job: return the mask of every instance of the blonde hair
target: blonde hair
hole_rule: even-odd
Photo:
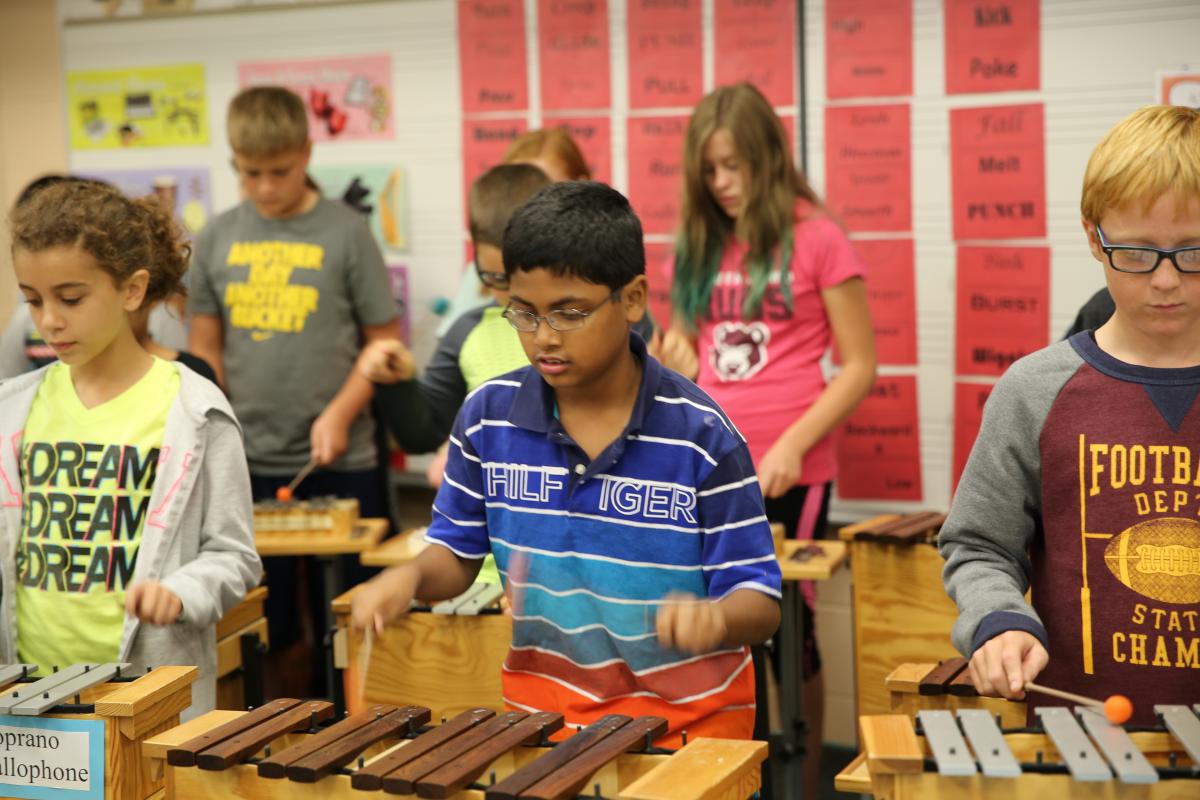
[[[545,155],[554,158],[562,164],[572,180],[591,180],[591,174],[586,162],[578,146],[568,132],[561,128],[546,128],[526,132],[513,141],[503,155],[502,163],[511,163],[518,160],[535,159]]]
[[[1081,201],[1082,218],[1097,224],[1107,210],[1127,207],[1140,202],[1147,211],[1165,192],[1174,191],[1177,209],[1183,209],[1188,203],[1200,200],[1200,110],[1177,106],[1144,106],[1123,119],[1108,132],[1092,152],[1085,172]]]
[[[285,152],[304,148],[309,140],[307,112],[303,100],[293,92],[283,87],[261,86],[243,90],[230,102],[227,118],[227,134],[231,148],[236,154],[254,158],[272,157]]]
[[[817,205],[819,199],[793,163],[792,148],[782,124],[769,102],[753,85],[742,83],[716,89],[698,103],[689,121],[685,138],[683,165],[684,180],[680,230],[677,237],[673,303],[690,325],[707,310],[712,287],[719,269],[720,253],[734,232],[748,245],[746,259],[750,283],[742,311],[744,318],[757,315],[774,261],[786,266],[791,254],[791,230],[795,220],[795,201],[801,197]],[[745,173],[742,212],[736,221],[730,218],[709,191],[704,174],[704,147],[718,130],[727,131]],[[787,281],[790,271],[781,268],[781,281]]]

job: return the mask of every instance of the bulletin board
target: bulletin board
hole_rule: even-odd
[[[646,228],[653,310],[661,320],[669,313],[664,265],[671,246],[683,125],[694,101],[717,85],[748,77],[763,88],[793,136],[812,183],[848,229],[867,267],[881,361],[879,383],[839,445],[844,465],[832,513],[842,519],[883,511],[946,507],[989,389],[1014,355],[1060,338],[1083,303],[1104,281],[1086,248],[1078,217],[1079,188],[1088,153],[1105,130],[1136,107],[1155,101],[1157,75],[1194,63],[1200,5],[1172,0],[803,0],[412,0],[294,3],[195,0],[191,17],[73,21],[98,14],[91,0],[62,0],[64,73],[145,70],[188,64],[202,68],[207,141],[170,143],[129,136],[131,146],[72,148],[71,168],[81,172],[207,170],[212,212],[233,206],[239,195],[224,136],[225,107],[248,63],[273,65],[286,75],[314,62],[387,57],[383,75],[353,86],[355,75],[331,89],[304,84],[315,115],[314,173],[365,204],[389,210],[373,221],[398,291],[405,294],[408,328],[417,358],[427,358],[434,346],[434,299],[453,296],[466,257],[464,190],[523,130],[563,124],[577,137],[596,176],[629,195]],[[970,179],[964,163],[1002,176],[1015,158],[1040,186],[1014,197]],[[999,136],[1004,154],[971,151],[970,133],[986,128]],[[1016,325],[1014,334],[988,341],[989,319]],[[378,86],[386,86],[390,117],[380,108]],[[997,292],[999,273],[1014,292]],[[1035,47],[1014,47],[1035,32]],[[896,469],[873,469],[890,458]]]

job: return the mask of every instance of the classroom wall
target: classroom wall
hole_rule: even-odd
[[[4,218],[19,192],[31,179],[48,172],[60,172],[66,169],[67,161],[65,128],[63,120],[63,88],[57,14],[54,4],[38,0],[0,0],[0,121],[0,205]],[[11,269],[10,242],[7,224],[0,224],[0,320],[6,320],[18,297]]]

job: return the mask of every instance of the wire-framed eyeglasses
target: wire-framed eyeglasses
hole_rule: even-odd
[[[536,331],[543,320],[555,331],[564,332],[576,330],[584,326],[586,320],[607,302],[618,300],[621,290],[615,290],[588,311],[573,309],[555,309],[541,316],[528,311],[515,309],[510,305],[502,314],[512,327],[518,331],[527,333]]]
[[[1193,246],[1170,249],[1161,249],[1147,246],[1117,245],[1110,244],[1097,223],[1096,229],[1102,250],[1108,258],[1111,267],[1115,270],[1126,273],[1143,274],[1154,272],[1164,259],[1169,260],[1180,273],[1200,273],[1200,246]]]

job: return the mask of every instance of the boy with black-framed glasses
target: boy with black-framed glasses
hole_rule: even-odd
[[[970,660],[971,677],[980,692],[1018,699],[1029,680],[1099,698],[1122,692],[1134,700],[1133,724],[1153,724],[1155,705],[1200,702],[1200,490],[1200,278],[1200,110],[1152,105],[1118,122],[1093,151],[1084,178],[1081,219],[1093,256],[1101,263],[1117,311],[1096,331],[1084,331],[1016,362],[991,393],[980,430],[940,539],[946,589],[960,608],[954,642]],[[1030,720],[1037,706],[1063,703],[1035,693],[1029,696]],[[1032,606],[1023,596],[1032,588]]]
[[[468,398],[455,423],[446,475],[435,502],[427,547],[413,562],[390,569],[355,593],[352,624],[378,628],[406,611],[413,597],[431,600],[455,596],[468,587],[485,556],[493,552],[513,603],[513,642],[502,673],[505,703],[514,709],[561,712],[568,726],[586,725],[607,714],[655,715],[670,721],[664,743],[677,746],[683,729],[691,736],[751,737],[754,717],[754,678],[748,646],[767,640],[779,623],[780,575],[758,484],[745,441],[714,402],[689,380],[655,362],[631,327],[644,314],[647,294],[641,226],[624,196],[597,182],[565,182],[545,188],[515,213],[504,235],[503,261],[510,280],[509,318],[532,365],[485,383]]]

